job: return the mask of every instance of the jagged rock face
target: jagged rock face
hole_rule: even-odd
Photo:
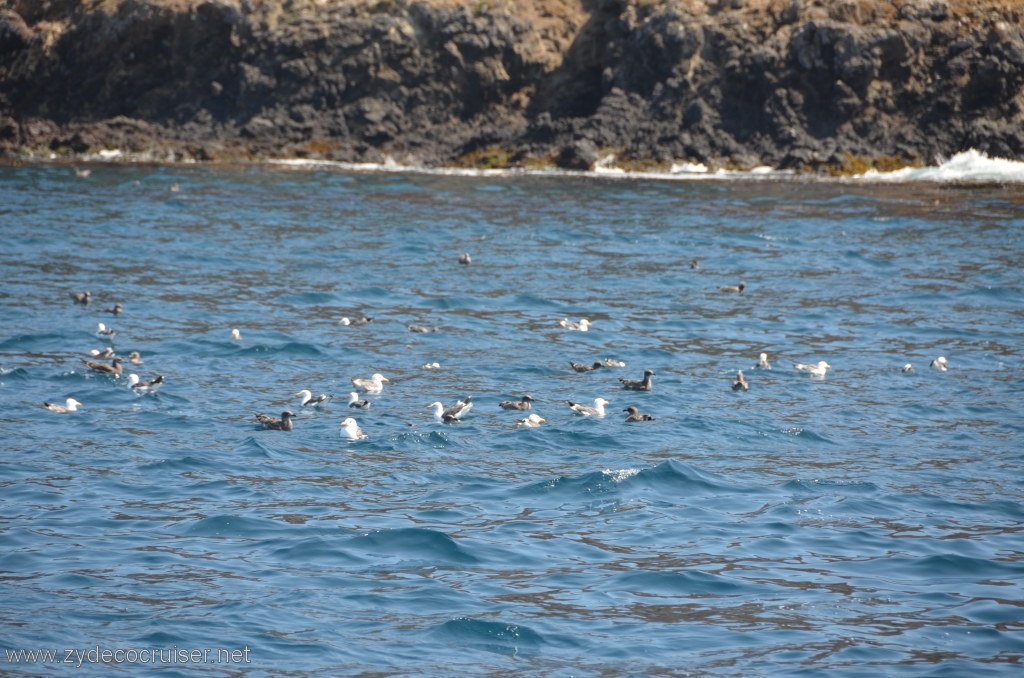
[[[99,0],[87,8],[73,0],[20,0],[0,13],[0,146],[8,155],[43,147],[79,153],[109,145],[137,151],[155,149],[172,158],[227,159],[286,155],[348,160],[379,160],[386,154],[414,163],[551,161],[576,168],[588,166],[609,149],[638,164],[685,160],[744,166],[759,164],[807,168],[887,155],[925,163],[970,147],[1005,157],[1024,158],[1024,9],[1013,0],[951,1],[862,0],[814,1],[500,0],[480,4],[446,1]]]

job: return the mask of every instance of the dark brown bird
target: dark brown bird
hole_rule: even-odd
[[[656,374],[652,370],[648,369],[644,371],[642,380],[637,380],[621,378],[620,381],[625,389],[641,391],[651,391],[652,389],[651,377]]]
[[[293,425],[292,418],[294,415],[292,412],[287,410],[282,413],[281,418],[277,418],[257,413],[255,417],[259,423],[266,429],[270,430],[293,431]]]
[[[604,366],[600,361],[596,361],[590,365],[569,361],[570,366],[577,372],[581,373],[590,371],[601,368]]]
[[[102,374],[110,374],[120,378],[122,371],[122,367],[123,359],[120,357],[114,357],[110,365],[104,363],[83,359],[81,360],[89,369]]]
[[[745,283],[741,281],[737,286],[729,285],[721,286],[719,289],[724,292],[733,293],[742,293],[745,288]]]
[[[70,298],[76,303],[81,304],[88,304],[91,298],[91,292],[87,291],[85,292],[75,292],[69,293]]]
[[[123,305],[119,303],[112,307],[103,309],[103,312],[107,312],[116,315],[120,315],[123,310]]]
[[[640,414],[638,408],[634,406],[631,406],[622,410],[629,413],[625,420],[626,422],[630,422],[653,421],[654,419],[650,414]]]
[[[744,376],[742,370],[738,370],[737,373],[736,379],[733,381],[732,390],[737,391],[749,391],[749,385]]]
[[[506,410],[514,410],[523,411],[531,409],[531,403],[535,401],[531,396],[525,395],[518,401],[510,400],[499,403],[499,407]]]

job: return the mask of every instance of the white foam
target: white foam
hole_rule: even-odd
[[[603,472],[604,475],[608,476],[611,481],[616,482],[621,482],[639,473],[642,469],[638,468],[628,468],[619,470],[605,469]]]
[[[936,167],[906,168],[889,172],[870,171],[852,178],[858,180],[893,182],[1008,182],[1013,183],[1024,182],[1024,162],[1000,158],[991,158],[980,152],[972,149],[958,154]]]

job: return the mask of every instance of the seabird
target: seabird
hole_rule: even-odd
[[[569,321],[566,317],[559,322],[559,325],[567,329],[586,332],[592,324],[587,318],[583,318],[578,322]]]
[[[231,336],[233,340],[240,341],[242,338],[241,334],[239,329],[236,328],[231,330]]]
[[[103,312],[107,312],[116,315],[120,315],[123,309],[123,305],[119,303],[112,307],[103,309]]]
[[[569,407],[576,412],[585,416],[605,416],[605,411],[604,406],[611,402],[599,397],[594,400],[594,407],[583,405],[570,401],[566,401]]]
[[[530,395],[524,395],[519,401],[509,400],[500,402],[499,407],[506,410],[514,410],[523,411],[531,409],[531,402],[535,401]]]
[[[604,358],[603,363],[606,367],[613,367],[618,368],[627,367],[625,362],[610,358]]]
[[[91,292],[87,291],[85,292],[75,292],[69,293],[70,298],[76,303],[81,304],[88,304],[91,298]]]
[[[94,349],[90,349],[90,355],[96,358],[107,360],[112,359],[116,355],[114,350],[112,347],[108,347],[102,350]]]
[[[49,410],[58,413],[68,413],[77,411],[78,406],[79,408],[83,404],[73,398],[70,397],[66,399],[66,403],[65,406],[44,402],[44,407]]]
[[[255,417],[259,423],[266,429],[272,430],[293,431],[293,425],[292,418],[294,415],[291,411],[287,411],[282,412],[281,418],[277,418],[257,413]]]
[[[85,168],[79,168],[75,167],[74,170],[75,176],[79,178],[88,178],[91,173],[91,169]]]
[[[373,402],[363,399],[359,399],[358,393],[353,391],[354,392],[350,392],[350,396],[348,402],[348,406],[351,408],[369,408]]]
[[[370,323],[373,319],[365,316],[361,316],[353,320],[346,317],[344,317],[336,324],[340,324],[346,326],[361,326]]]
[[[330,395],[322,393],[318,396],[314,397],[309,389],[304,389],[294,394],[302,398],[301,405],[305,407],[310,406],[318,407],[325,404],[334,397]]]
[[[517,424],[526,427],[539,427],[539,426],[547,420],[532,412],[528,417],[517,421]]]
[[[634,406],[630,406],[622,410],[629,413],[625,420],[627,422],[632,422],[653,421],[654,419],[650,414],[640,414],[638,408]]]
[[[759,357],[759,361],[754,365],[754,369],[765,369],[770,370],[771,368],[767,353],[761,352]]]
[[[458,260],[460,264],[468,265],[472,261],[471,257],[469,253],[464,253],[460,255]]]
[[[645,391],[652,391],[651,377],[656,374],[652,370],[648,369],[644,371],[642,380],[637,380],[622,378],[619,381],[623,384],[623,388],[630,390]]]
[[[471,399],[471,395],[458,401],[453,405],[446,409],[440,401],[436,401],[427,406],[434,409],[434,416],[437,421],[447,423],[459,420],[463,416],[468,413],[473,406]]]
[[[438,369],[441,367],[440,363],[436,362],[431,362],[425,363],[422,367],[425,369]]]
[[[580,373],[584,372],[588,372],[597,369],[601,368],[604,366],[600,361],[596,361],[590,365],[570,361],[569,364],[575,371]]]
[[[132,351],[129,355],[129,361],[135,365],[140,365],[144,363],[139,352],[137,351]]]
[[[112,338],[116,335],[116,331],[112,328],[108,328],[103,322],[99,322],[97,326],[97,330],[96,334],[100,337]]]
[[[383,389],[383,382],[390,381],[378,373],[374,373],[371,378],[367,379],[359,378],[354,378],[350,380],[356,387],[369,393],[380,393]]]
[[[901,373],[907,374],[914,373],[915,369],[911,363],[906,363],[901,369]]]
[[[940,356],[930,362],[930,366],[935,369],[939,371],[947,371],[947,360],[944,356]]]
[[[122,367],[123,359],[115,356],[110,365],[103,363],[82,359],[82,361],[87,367],[96,372],[103,374],[110,374],[120,378],[122,371]]]
[[[136,374],[133,373],[128,376],[129,387],[138,392],[152,392],[157,390],[163,382],[164,378],[161,374],[155,378],[147,382],[142,382]]]
[[[826,376],[827,369],[832,368],[826,361],[822,360],[817,363],[817,365],[805,364],[798,363],[794,364],[794,368],[801,371],[806,371],[815,377],[822,377]]]
[[[358,425],[357,421],[354,418],[348,417],[341,422],[342,430],[342,434],[351,440],[355,440],[367,437]]]
[[[736,293],[741,293],[745,288],[745,283],[741,281],[738,285],[726,285],[719,288],[721,292]]]
[[[419,333],[425,333],[436,332],[439,330],[437,328],[433,328],[411,324],[407,328],[410,332]]]
[[[740,369],[737,373],[736,379],[733,381],[732,390],[737,391],[749,391],[749,385],[744,376],[742,371]]]

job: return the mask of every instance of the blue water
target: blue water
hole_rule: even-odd
[[[0,272],[4,320],[0,348],[0,645],[4,650],[240,650],[249,661],[83,664],[73,675],[416,676],[1018,676],[1024,652],[1024,272],[1024,196],[1018,187],[809,183],[795,180],[668,182],[559,177],[99,166],[86,179],[59,165],[0,168]],[[88,372],[79,356],[112,343],[93,336],[99,320],[116,328],[115,350],[142,352],[141,378],[166,377],[157,394],[136,395],[120,380]],[[390,379],[369,410],[354,413],[368,438],[351,443],[339,435],[351,379],[375,372]],[[260,430],[252,415],[302,409],[293,394],[303,387],[338,396],[323,411],[301,411],[292,433]],[[428,404],[469,395],[477,404],[461,424],[434,423]],[[527,430],[496,403],[529,393],[547,423]],[[53,664],[16,662],[5,653],[0,674],[53,675]],[[574,416],[564,401],[590,403],[599,396],[612,401],[604,419]],[[639,378],[646,367],[656,371],[652,393],[624,392],[619,377]],[[628,366],[576,374],[567,365],[606,357]],[[825,359],[834,367],[823,380],[795,371],[791,365]],[[85,406],[63,416],[40,407],[71,396]],[[633,404],[656,421],[626,425],[622,410]],[[594,321],[586,334],[558,326],[565,317]],[[746,394],[730,390],[737,368],[752,382]],[[93,292],[88,308],[71,303],[68,291]],[[762,350],[775,362],[771,372],[751,369]],[[374,320],[361,328],[336,323],[361,314]],[[950,359],[948,373],[927,369],[939,354]],[[126,306],[119,318],[100,312],[117,301]],[[408,332],[413,323],[440,328],[429,335]],[[748,285],[740,295],[718,291],[742,280]]]

